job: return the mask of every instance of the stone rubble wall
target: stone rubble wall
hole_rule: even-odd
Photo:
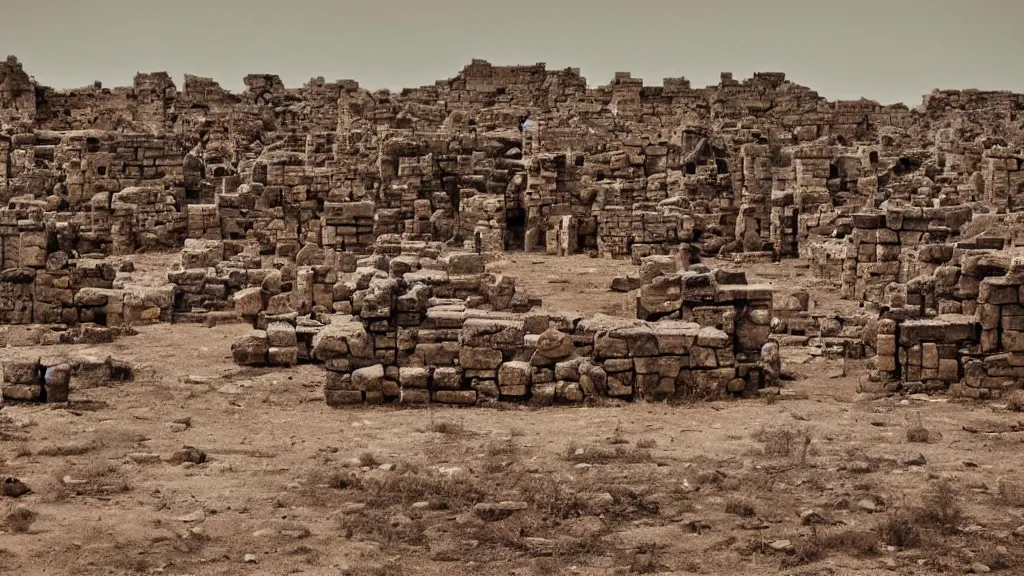
[[[767,343],[753,322],[770,312],[770,293],[755,292],[768,307],[752,311],[741,303],[739,323],[721,307],[711,310],[695,306],[692,319],[649,322],[600,316],[589,318],[558,317],[533,310],[536,304],[515,293],[513,281],[484,273],[482,256],[471,253],[441,253],[438,246],[398,240],[378,243],[372,256],[361,258],[350,273],[327,266],[300,267],[291,291],[268,297],[266,307],[255,312],[254,331],[232,345],[236,364],[290,366],[298,362],[322,363],[326,369],[325,396],[331,405],[384,402],[474,404],[487,401],[579,402],[588,397],[658,400],[752,392],[777,384],[779,365],[777,345]],[[750,292],[734,286],[706,288],[712,302],[721,291],[730,293],[717,300],[734,307]],[[730,318],[726,331],[714,326],[722,316]],[[253,297],[251,313],[265,299]]]

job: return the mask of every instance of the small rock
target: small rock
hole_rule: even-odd
[[[1024,538],[1024,525],[1021,525],[1014,530],[1014,534],[1015,536]]]
[[[128,453],[127,458],[133,462],[140,464],[148,464],[160,462],[160,458],[159,454],[149,453]]]
[[[69,486],[86,485],[87,481],[74,478],[66,474],[62,479],[62,483]]]
[[[856,504],[857,509],[861,510],[866,512],[873,513],[877,511],[877,504],[873,500],[868,498],[863,498],[865,499],[858,500]]]
[[[187,523],[191,523],[202,522],[205,518],[205,512],[201,509],[177,518],[177,520],[183,522]]]
[[[245,563],[253,564],[257,563],[257,559],[256,555],[252,554],[246,554],[243,559]]]
[[[792,548],[792,544],[790,540],[777,540],[768,544],[772,549],[778,551],[787,551]]]
[[[980,562],[973,562],[970,567],[970,573],[978,574],[987,573],[991,572],[991,568],[988,566]]]
[[[19,479],[12,477],[8,477],[3,480],[2,487],[2,492],[4,496],[12,498],[19,498],[31,492],[30,488]]]
[[[804,525],[817,525],[826,523],[825,518],[815,510],[810,509],[800,513],[801,523]]]
[[[390,472],[396,470],[397,466],[393,463],[384,463],[386,464],[382,464],[378,467],[380,470]]]
[[[904,465],[909,466],[924,466],[927,462],[926,457],[922,454],[917,455],[917,456],[904,461]]]
[[[206,462],[207,458],[207,454],[203,451],[197,448],[190,446],[185,447],[176,451],[168,457],[168,462],[175,464],[180,464],[188,462],[194,464],[201,464]]]
[[[528,506],[526,502],[516,502],[507,501],[498,503],[479,503],[475,505],[473,509],[477,516],[483,520],[490,522],[499,521],[509,517],[518,511],[525,510]]]
[[[427,510],[430,506],[430,502],[426,501],[419,501],[412,504],[411,508],[415,510]]]
[[[872,468],[868,462],[860,461],[851,461],[846,466],[846,470],[853,473],[866,473],[871,472]]]

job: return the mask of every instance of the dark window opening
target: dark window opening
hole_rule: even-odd
[[[689,175],[693,175],[696,174],[696,163],[690,162],[692,163],[687,163],[685,166],[685,173]]]
[[[99,166],[98,168],[97,166],[97,175],[101,177],[105,177],[107,172],[107,167],[103,166]]]
[[[716,158],[715,161],[717,172],[720,174],[724,174],[729,172],[729,169],[727,160],[723,158]]]
[[[525,211],[520,208],[516,208],[506,211],[506,218],[505,251],[522,251],[525,246],[525,239],[526,217]]]
[[[213,176],[219,178],[227,176],[227,172],[225,168],[221,166],[216,166],[213,171]]]
[[[583,167],[585,162],[585,157],[581,155],[579,156],[578,156],[574,159],[574,163],[576,167]]]
[[[897,162],[892,171],[894,175],[899,176],[913,172],[919,169],[921,165],[921,162],[907,157],[902,157]]]
[[[252,182],[267,185],[268,179],[268,172],[267,165],[261,162],[254,164],[253,169]]]
[[[847,146],[847,140],[844,136],[840,135],[838,135],[836,139],[838,145],[843,146]]]
[[[869,154],[869,160],[870,164],[874,165],[878,163],[879,161],[879,156],[877,151],[871,151]]]
[[[201,189],[186,189],[185,198],[187,203],[199,203],[202,198],[202,193]]]
[[[86,138],[86,151],[89,153],[98,153],[100,150],[100,142],[97,138],[93,137]]]
[[[832,163],[829,167],[829,179],[835,179],[840,178],[840,173],[839,168],[836,164]]]

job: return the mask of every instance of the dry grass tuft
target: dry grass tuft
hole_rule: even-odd
[[[647,450],[636,447],[629,447],[621,445],[617,445],[612,449],[596,447],[580,447],[571,442],[566,448],[566,459],[575,463],[598,464],[608,464],[614,462],[629,464],[648,463],[656,462],[653,455]]]
[[[728,499],[725,504],[725,512],[731,514],[742,517],[749,518],[756,515],[756,508],[752,502],[743,498],[736,497]]]
[[[648,542],[640,544],[636,548],[620,554],[619,562],[623,564],[627,569],[629,574],[651,574],[660,572],[665,569],[662,547],[655,543]]]
[[[918,547],[923,543],[923,535],[915,519],[914,514],[899,510],[895,510],[889,513],[879,525],[877,530],[882,541],[891,546],[906,549]]]
[[[1019,508],[1024,508],[1024,482],[1001,479],[998,485],[999,500],[1002,505]]]
[[[429,431],[439,434],[457,436],[462,435],[467,431],[461,422],[445,421],[440,421],[432,422],[429,426]]]
[[[927,443],[930,441],[931,437],[930,431],[922,425],[919,419],[916,424],[906,429],[906,441],[912,443]]]
[[[4,518],[4,526],[13,533],[28,533],[37,517],[36,513],[27,507],[23,506],[17,506]]]
[[[943,481],[938,483],[924,495],[922,505],[917,511],[916,520],[920,524],[934,528],[946,535],[957,533],[960,523],[964,520],[964,514],[960,504],[960,499],[954,487],[949,482]]]
[[[753,434],[753,439],[763,445],[764,456],[781,457],[797,457],[801,462],[805,462],[808,455],[813,436],[809,430],[801,428],[796,429],[790,428],[771,428],[763,427]]]

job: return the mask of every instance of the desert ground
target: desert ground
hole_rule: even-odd
[[[242,368],[232,363],[230,345],[248,326],[151,325],[109,344],[3,349],[0,356],[67,354],[123,360],[134,368],[133,381],[74,387],[67,405],[4,405],[0,411],[0,476],[9,495],[1,499],[0,574],[167,575],[320,574],[352,575],[729,574],[871,575],[1024,573],[1024,416],[1019,398],[982,402],[923,396],[866,396],[856,392],[867,363],[815,357],[799,349],[786,349],[786,380],[780,393],[750,399],[676,404],[599,402],[580,407],[539,408],[507,405],[463,409],[382,407],[328,408],[322,398],[323,371],[310,366],[279,370]],[[558,259],[519,253],[489,265],[492,270],[518,277],[519,287],[554,309],[629,315],[633,296],[608,291],[610,279],[633,268],[629,263],[582,256]],[[820,306],[844,306],[796,266],[764,266],[753,273],[764,281],[808,287]]]

